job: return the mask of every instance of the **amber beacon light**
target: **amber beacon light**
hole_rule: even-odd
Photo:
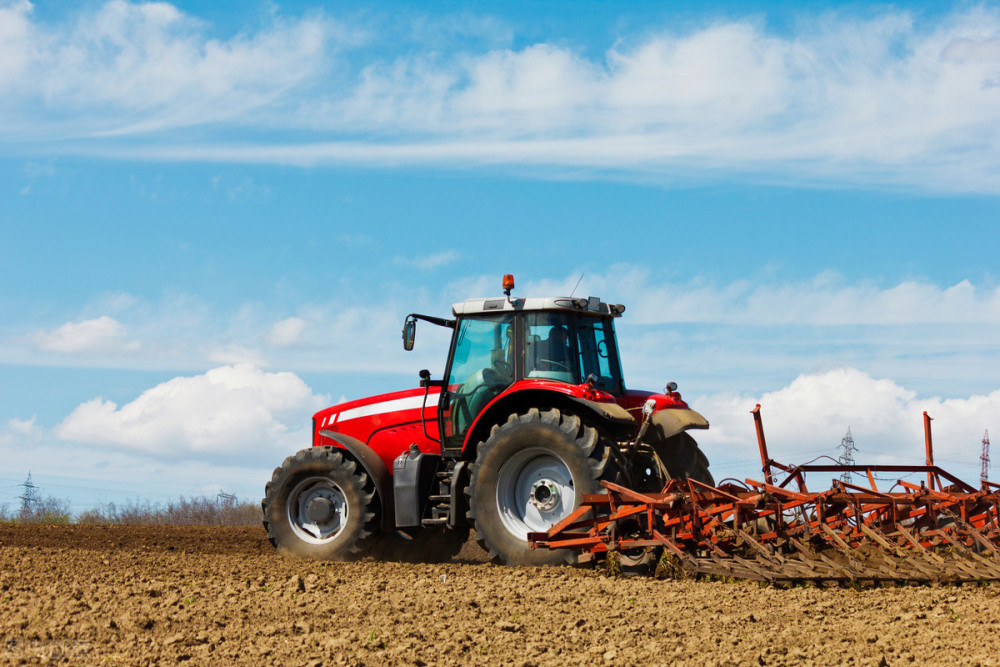
[[[502,285],[505,295],[509,297],[511,293],[515,286],[514,278],[512,274],[505,274],[502,281]]]

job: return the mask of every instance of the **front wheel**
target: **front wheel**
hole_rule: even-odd
[[[380,509],[374,485],[365,471],[336,448],[323,446],[305,449],[288,458],[274,471],[271,481],[266,485],[262,508],[269,540],[284,555],[325,560],[348,560],[363,554],[376,536]]]
[[[494,427],[488,439],[480,444],[470,477],[470,516],[474,522],[477,540],[495,563],[517,565],[548,565],[575,561],[575,553],[568,550],[532,550],[526,536],[532,532],[544,532],[570,514],[579,506],[583,494],[599,492],[599,480],[608,464],[609,451],[594,428],[584,424],[575,415],[563,415],[556,409],[541,411],[533,408],[524,414],[512,414],[505,423]]]

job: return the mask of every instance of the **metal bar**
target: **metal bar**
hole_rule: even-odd
[[[762,470],[767,484],[773,484],[773,480],[771,472],[771,461],[768,455],[760,411],[760,404],[757,404],[751,412],[753,416],[762,463]]]
[[[933,450],[931,426],[932,418],[928,415],[927,411],[923,411],[925,437],[926,459],[926,465],[929,467],[933,466]],[[933,477],[932,472],[928,471],[927,476],[927,484],[928,488],[933,489]]]

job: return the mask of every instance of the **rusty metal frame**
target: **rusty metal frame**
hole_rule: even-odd
[[[983,480],[981,489],[975,489],[934,464],[930,417],[924,412],[926,465],[784,465],[769,458],[759,405],[752,411],[765,481],[745,480],[745,487],[730,482],[716,487],[693,480],[672,480],[658,493],[641,492],[604,481],[605,493],[584,495],[582,506],[547,531],[528,535],[533,547],[574,549],[584,561],[604,558],[608,552],[659,549],[680,564],[675,569],[687,575],[706,575],[755,579],[771,583],[818,579],[843,582],[1000,580],[1000,485]],[[869,488],[835,479],[830,489],[811,493],[804,482],[808,473],[843,473],[848,471],[866,475]],[[890,492],[879,490],[873,473],[925,474],[919,485],[898,479]],[[775,469],[786,475],[782,481],[775,480]]]

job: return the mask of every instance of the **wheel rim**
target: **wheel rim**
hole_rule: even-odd
[[[537,447],[530,447],[520,451],[503,464],[497,477],[496,500],[497,511],[506,529],[520,539],[526,540],[529,532],[543,532],[570,514],[576,506],[576,498],[574,481],[568,466],[548,449]]]
[[[304,541],[314,544],[322,544],[330,542],[337,538],[343,530],[349,517],[349,506],[345,495],[341,487],[327,477],[316,476],[307,478],[297,483],[288,496],[287,511],[288,522],[295,534]]]

